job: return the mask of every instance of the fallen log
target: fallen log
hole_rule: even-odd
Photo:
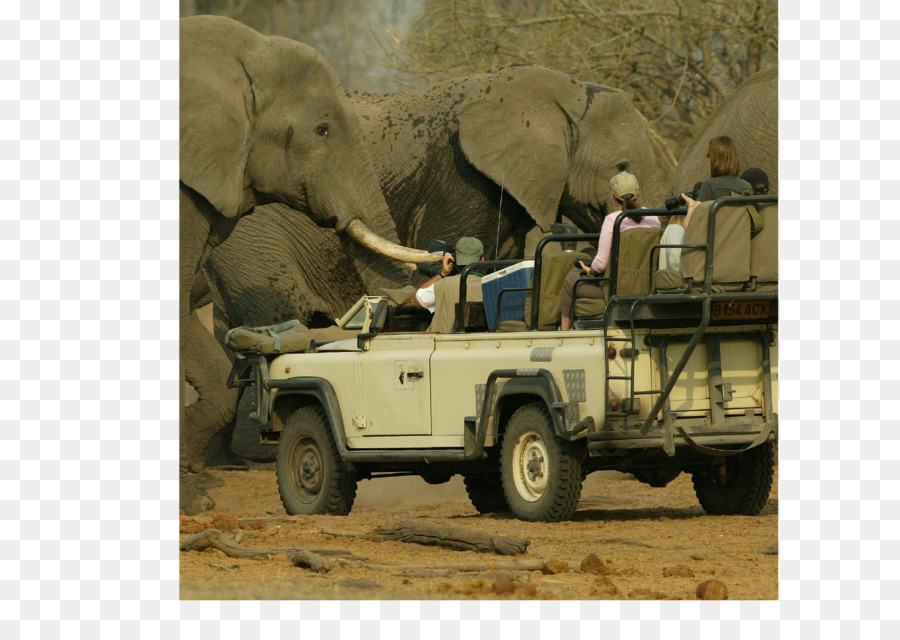
[[[398,572],[411,577],[447,577],[461,573],[480,572],[498,573],[524,571],[542,571],[548,561],[543,559],[520,559],[503,562],[480,562],[425,565],[387,565],[367,563],[349,559],[339,559],[336,563],[349,568],[360,568],[372,570]],[[576,562],[569,562],[570,571],[580,571],[580,564]]]
[[[209,529],[192,536],[179,546],[181,551],[203,551],[209,548],[218,549],[230,557],[239,558],[255,558],[280,554],[310,553],[325,556],[352,558],[363,560],[367,559],[346,550],[290,548],[251,548],[240,545],[230,539],[218,529]]]
[[[402,521],[390,527],[378,529],[366,535],[366,539],[377,541],[393,540],[424,545],[434,545],[456,550],[475,551],[505,555],[519,555],[524,553],[531,541],[522,538],[507,536],[492,535],[478,531],[451,526],[425,522]]]

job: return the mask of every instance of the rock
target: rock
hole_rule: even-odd
[[[499,595],[511,593],[516,589],[512,581],[508,578],[501,578],[494,581],[492,585],[493,592]]]
[[[663,577],[682,577],[693,578],[695,575],[693,570],[686,566],[682,565],[678,565],[672,568],[667,567],[663,569]]]
[[[716,580],[708,580],[699,584],[696,590],[696,596],[702,600],[728,600],[728,590],[725,584]]]
[[[581,565],[581,570],[583,573],[602,574],[609,573],[609,569],[603,561],[595,554],[591,553],[582,560]]]
[[[605,576],[599,576],[595,581],[591,589],[590,594],[592,596],[602,598],[617,598],[621,596],[619,589],[609,577]]]
[[[759,549],[758,550],[759,553],[769,555],[778,555],[778,542],[776,542]]]
[[[546,562],[542,570],[545,575],[554,575],[568,572],[569,568],[568,562],[563,560],[551,560]]]

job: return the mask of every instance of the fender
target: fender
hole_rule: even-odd
[[[325,412],[328,422],[331,427],[333,436],[342,459],[348,451],[341,409],[334,389],[330,382],[322,378],[314,377],[296,377],[291,379],[275,380],[270,379],[266,381],[266,388],[277,390],[272,400],[271,411],[274,411],[277,405],[282,399],[290,396],[299,395],[309,396],[315,398]]]
[[[505,396],[526,394],[540,397],[548,408],[556,435],[565,440],[570,441],[584,435],[584,432],[593,426],[593,418],[588,417],[580,421],[567,421],[567,409],[571,403],[564,402],[551,372],[545,368],[497,369],[489,375],[486,385],[480,423],[477,430],[482,447],[484,436],[491,427],[498,430],[499,402]],[[498,381],[503,379],[508,381],[498,389]]]

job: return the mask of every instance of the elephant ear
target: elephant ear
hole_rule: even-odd
[[[244,212],[244,177],[250,145],[251,117],[255,107],[248,74],[233,53],[220,55],[215,61],[197,51],[186,51],[183,44],[180,80],[180,180],[208,200],[222,216],[235,217]]]
[[[501,98],[494,97],[465,106],[457,114],[460,146],[471,164],[506,190],[524,207],[544,232],[556,221],[559,203],[567,182],[570,149],[573,145],[570,121],[564,110],[555,102],[531,104],[507,94]]]

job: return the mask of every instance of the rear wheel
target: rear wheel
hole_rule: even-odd
[[[724,458],[723,464],[705,469],[692,475],[694,490],[701,505],[707,513],[715,515],[758,515],[766,503],[773,481],[774,471],[774,443],[768,442],[740,454]]]
[[[463,474],[465,487],[470,500],[477,511],[481,514],[508,512],[509,508],[504,495],[500,472],[493,473]]]
[[[519,519],[533,521],[557,521],[565,519],[573,513],[580,497],[583,475],[582,459],[576,446],[555,436],[548,410],[541,402],[521,406],[509,420],[501,445],[501,474],[504,493],[510,509]]]
[[[276,463],[277,481],[283,505],[290,515],[313,515],[318,514],[345,515],[349,513],[355,498],[357,486],[355,475],[345,467],[341,460],[327,421],[319,407],[307,406],[295,410],[287,420],[279,442]]]

